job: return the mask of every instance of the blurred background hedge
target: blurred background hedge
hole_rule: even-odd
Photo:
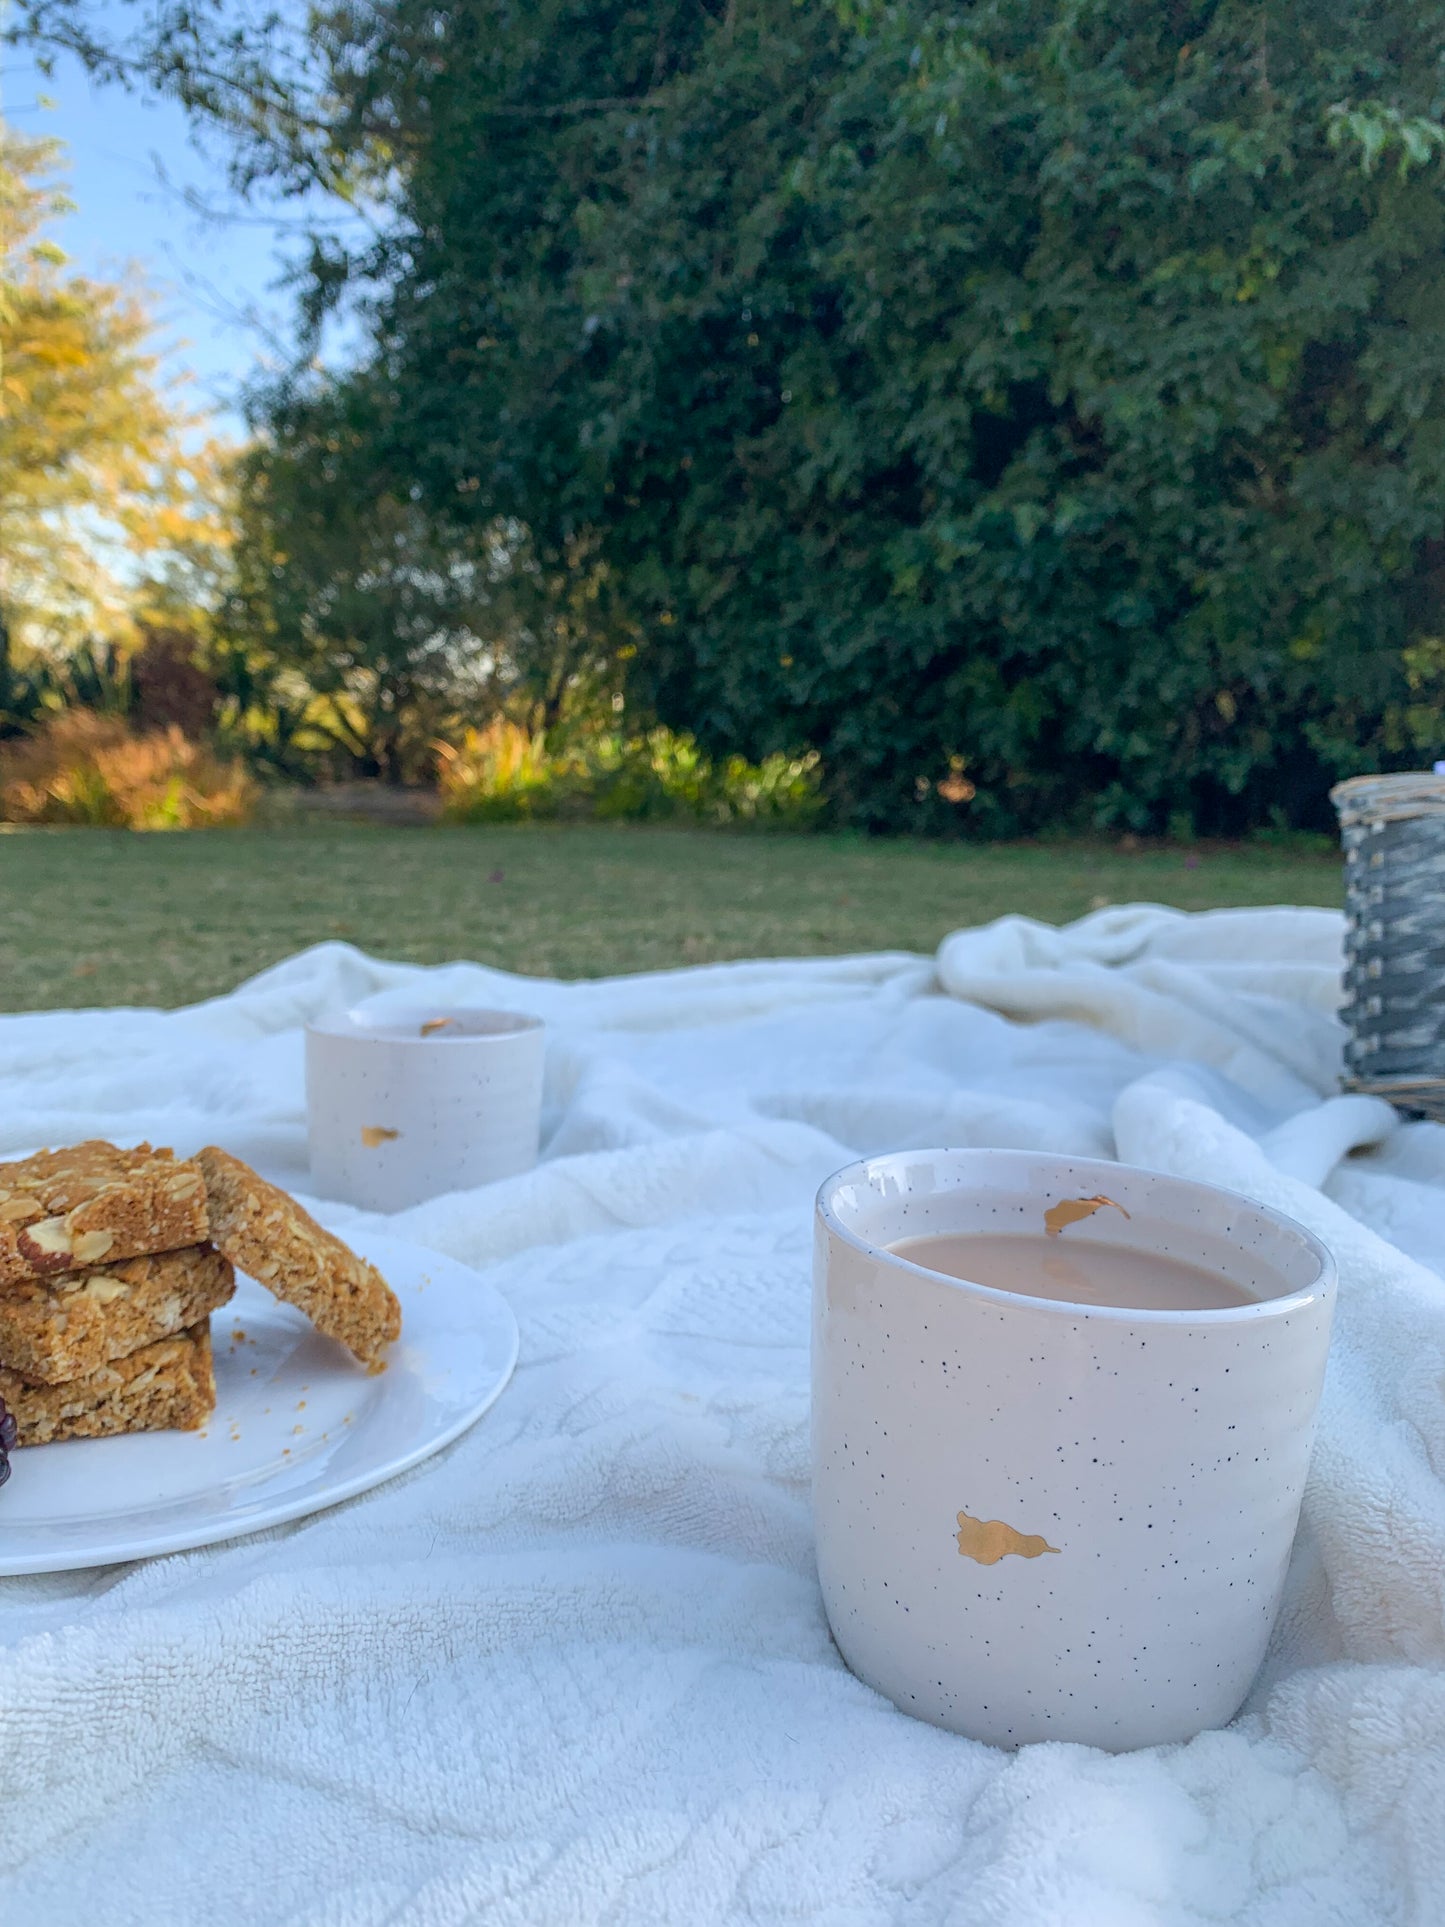
[[[351,773],[445,783],[460,814],[695,789],[699,813],[729,769],[764,813],[795,794],[808,819],[875,829],[995,835],[1067,826],[1210,835],[1328,826],[1327,787],[1338,775],[1445,755],[1445,67],[1445,4],[1421,0],[1002,0],[958,7],[780,0],[382,0],[316,11],[295,66],[277,64],[261,31],[205,42],[206,7],[159,5],[130,57],[232,139],[238,180],[299,189],[327,181],[372,215],[354,248],[318,227],[302,281],[295,368],[253,394],[255,438],[231,476],[231,540],[192,653],[214,685],[220,749],[295,778]],[[104,60],[81,7],[21,0],[15,31]],[[363,346],[339,371],[316,364],[317,329],[340,310]]]

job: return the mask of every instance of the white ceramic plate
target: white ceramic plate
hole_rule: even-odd
[[[301,1517],[366,1490],[433,1454],[471,1426],[501,1394],[515,1366],[519,1334],[511,1311],[500,1295],[467,1266],[422,1248],[378,1239],[358,1241],[358,1248],[381,1269],[401,1301],[404,1329],[383,1373],[370,1377],[301,1316],[238,1273],[236,1296],[211,1319],[217,1383],[217,1408],[204,1433],[164,1432],[21,1449],[12,1456],[12,1477],[0,1491],[0,1576],[113,1564],[215,1543]]]

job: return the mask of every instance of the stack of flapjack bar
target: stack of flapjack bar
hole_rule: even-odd
[[[214,1410],[216,1396],[208,1319],[232,1295],[237,1265],[378,1371],[400,1328],[400,1307],[379,1273],[311,1219],[294,1200],[222,1149],[208,1148],[190,1160],[144,1144],[131,1150],[96,1141],[0,1165],[0,1397],[17,1420],[20,1446],[165,1428],[197,1429]]]

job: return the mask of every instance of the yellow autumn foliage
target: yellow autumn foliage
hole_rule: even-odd
[[[45,230],[69,205],[53,184],[60,152],[54,143],[21,139],[0,126],[0,620],[22,644],[65,643],[84,634],[126,636],[134,614],[138,584],[201,551],[223,547],[228,537],[219,502],[222,467],[218,448],[185,446],[199,419],[185,409],[148,346],[153,326],[138,275],[114,286],[72,272]]]

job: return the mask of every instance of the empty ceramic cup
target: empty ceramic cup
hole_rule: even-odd
[[[1205,1185],[1117,1165],[1023,1151],[915,1151],[863,1161],[832,1178],[818,1194],[813,1329],[813,1459],[817,1562],[828,1619],[847,1666],[910,1714],[1000,1746],[1054,1739],[1122,1749],[1186,1739],[1235,1715],[1259,1667],[1275,1619],[1300,1508],[1328,1345],[1336,1277],[1330,1255],[1307,1230],[1269,1209]],[[1096,1281],[1086,1303],[944,1275],[889,1248],[944,1234],[1028,1237]],[[1151,1309],[1135,1288],[1159,1257],[1233,1283],[1235,1303]],[[1107,1303],[1115,1272],[1126,1300]]]
[[[427,1198],[513,1176],[534,1166],[538,1156],[544,1059],[544,1028],[539,1018],[507,1011],[420,1006],[379,1016],[354,1010],[313,1022],[306,1031],[306,1086],[312,1184],[318,1194],[386,1213],[403,1209]]]

